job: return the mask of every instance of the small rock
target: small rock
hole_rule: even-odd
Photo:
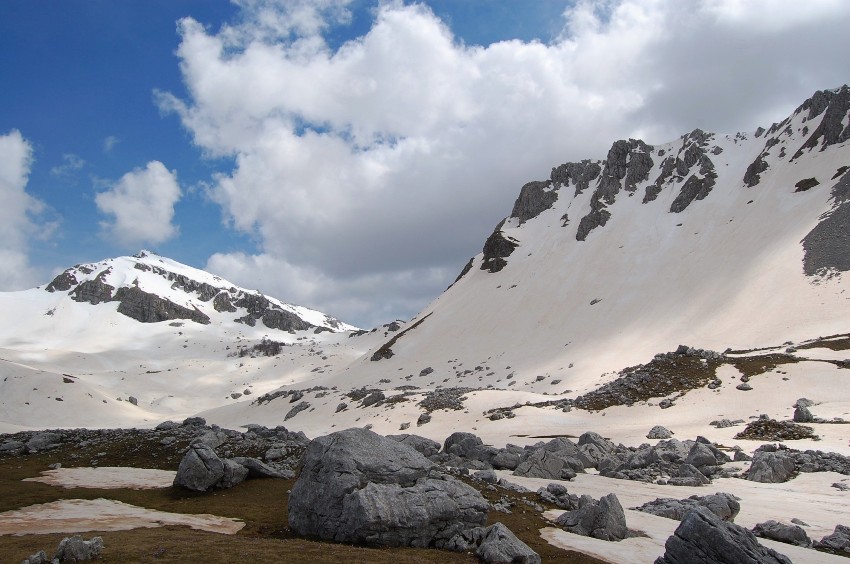
[[[669,439],[673,437],[673,433],[664,427],[662,426],[654,426],[649,432],[645,438],[652,439]]]

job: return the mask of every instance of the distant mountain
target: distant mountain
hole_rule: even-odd
[[[219,323],[230,321],[253,327],[259,323],[269,329],[284,331],[324,330],[335,331],[351,330],[355,328],[318,311],[285,303],[257,292],[240,288],[219,277],[147,251],[142,251],[131,257],[119,257],[95,263],[77,265],[64,271],[44,288],[45,292],[61,295],[81,304],[115,304],[117,312],[142,323],[154,323],[173,320],[185,320],[205,325],[214,321]]]

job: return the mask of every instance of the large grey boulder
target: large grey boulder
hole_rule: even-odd
[[[198,444],[190,447],[180,463],[174,481],[174,485],[194,491],[204,492],[215,486],[225,476],[225,464],[208,445]]]
[[[755,536],[748,530],[733,523],[722,520],[705,508],[696,508],[688,513],[672,535],[666,541],[664,555],[654,560],[656,564],[791,564],[791,560],[785,556],[759,544]]]
[[[837,525],[833,533],[822,538],[821,541],[814,543],[814,548],[845,555],[850,554],[850,527],[842,525]]]
[[[796,466],[794,458],[792,454],[782,451],[769,451],[760,449],[754,453],[752,462],[750,468],[747,473],[747,480],[765,483],[780,483],[785,482],[792,478],[796,470]]]
[[[54,555],[54,561],[65,562],[78,562],[92,559],[99,556],[104,546],[102,538],[98,536],[86,541],[80,536],[77,535],[65,538],[60,542]]]
[[[394,546],[443,547],[454,537],[463,531],[484,525],[489,504],[476,490],[449,476],[441,474],[436,466],[413,448],[361,428],[353,428],[314,439],[304,453],[301,473],[290,493],[288,511],[290,528],[297,534],[314,536],[334,541]]]
[[[34,434],[27,442],[26,445],[27,450],[31,453],[50,449],[61,443],[62,437],[59,433],[49,432],[45,431]]]
[[[752,530],[755,536],[804,547],[808,548],[812,546],[812,542],[803,528],[797,525],[791,525],[778,522],[774,520],[769,520],[762,523],[758,523]]]
[[[686,514],[696,507],[704,507],[724,521],[733,521],[741,509],[737,499],[729,493],[717,493],[704,496],[693,495],[685,499],[660,498],[633,509],[662,517],[678,520],[682,520]]]
[[[583,471],[583,464],[578,458],[566,456],[561,452],[551,452],[542,447],[532,453],[527,459],[519,464],[513,474],[519,476],[561,480],[564,479],[568,480],[576,477],[576,470]]]
[[[484,445],[482,440],[474,434],[466,432],[455,432],[445,440],[443,448],[444,452],[455,455],[462,458],[476,458],[477,453]]]
[[[628,530],[626,524],[624,510],[615,494],[608,494],[597,502],[588,496],[582,496],[579,502],[579,509],[574,511],[568,511],[556,519],[556,523],[569,532],[609,541],[618,541],[628,537]]]

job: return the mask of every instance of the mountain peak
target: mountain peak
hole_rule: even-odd
[[[135,255],[118,257],[92,263],[75,265],[56,276],[44,289],[49,293],[65,293],[75,302],[96,305],[118,302],[117,312],[143,323],[153,323],[172,320],[187,320],[202,324],[210,324],[215,318],[220,322],[235,322],[254,327],[259,320],[266,328],[284,331],[341,331],[355,328],[318,311],[282,302],[256,291],[241,288],[215,275],[186,265],[147,250],[142,250]]]

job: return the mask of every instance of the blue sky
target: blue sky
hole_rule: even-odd
[[[663,143],[696,127],[723,132],[747,130],[779,120],[816,90],[848,83],[848,3],[820,0],[805,4],[781,0],[703,2],[438,0],[423,3],[329,0],[276,2],[272,0],[66,0],[62,2],[8,0],[0,4],[0,135],[8,148],[0,157],[0,174],[6,207],[1,290],[20,289],[47,282],[57,269],[147,248],[286,300],[317,308],[361,326],[413,315],[447,285],[507,212],[524,181],[546,177],[550,168],[564,161],[602,157],[613,140],[630,136]]]

